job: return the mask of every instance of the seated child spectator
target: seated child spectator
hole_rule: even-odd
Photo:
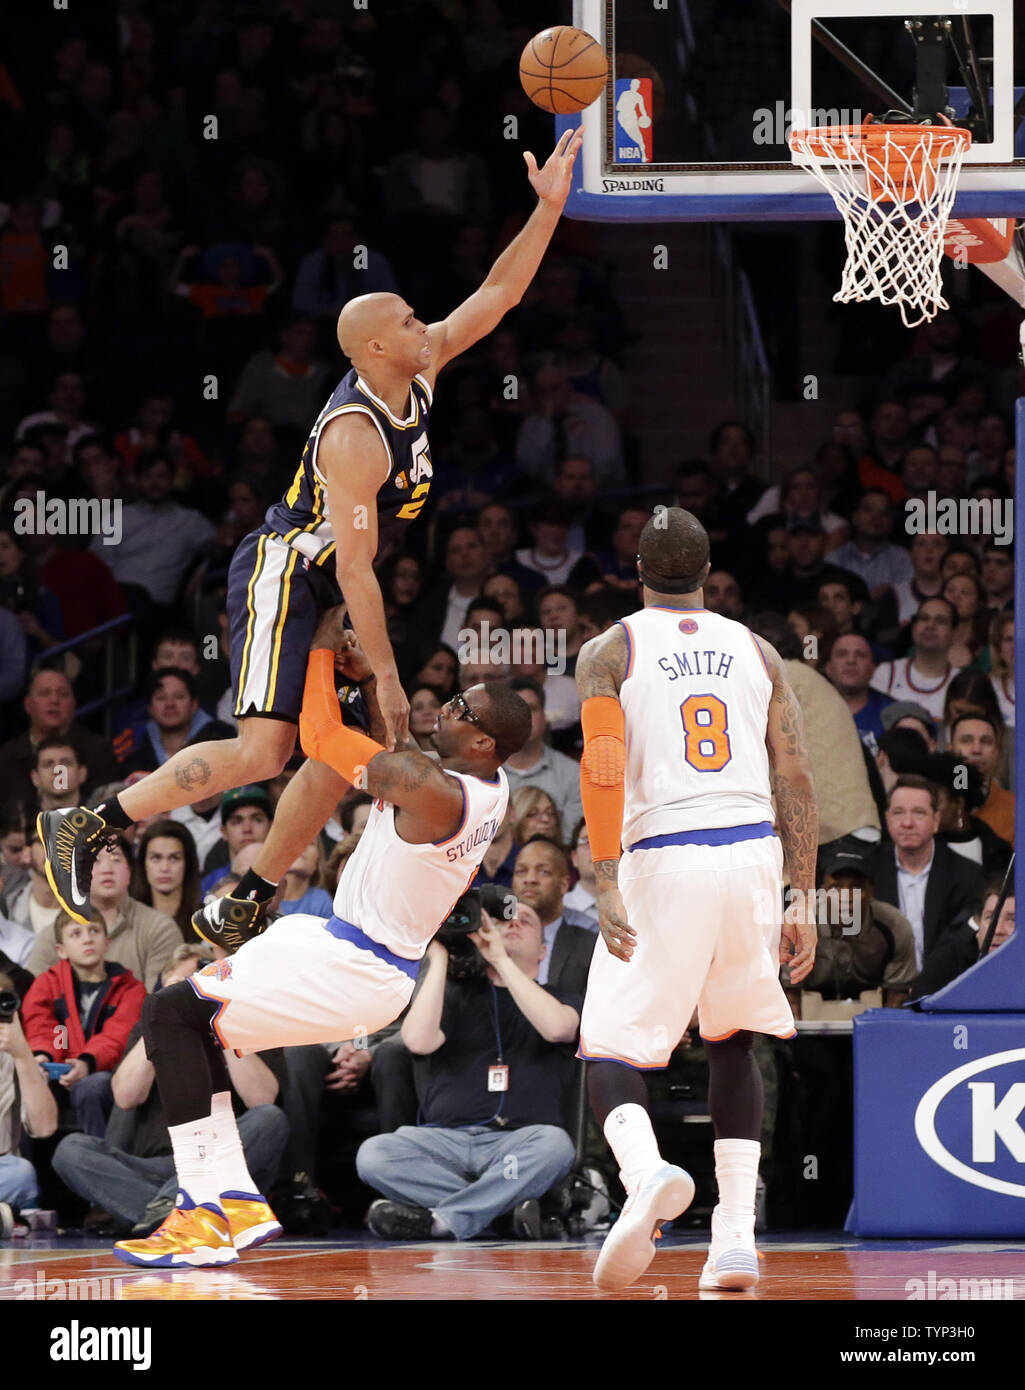
[[[109,940],[107,928],[102,918],[81,925],[60,914],[54,927],[59,962],[36,979],[26,996],[23,1008],[27,1041],[39,1061],[70,1063],[70,1070],[56,1081],[70,1099],[81,1129],[88,1134],[102,1136],[113,1104],[111,1077],[122,1056],[128,1036],[140,1017],[146,988],[123,966],[105,961]]]

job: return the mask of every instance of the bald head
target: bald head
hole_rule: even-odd
[[[337,326],[337,338],[342,351],[352,362],[365,355],[365,349],[371,340],[387,335],[388,329],[401,322],[406,305],[399,295],[388,292],[375,292],[353,298],[344,305],[340,313]]]
[[[647,588],[658,593],[677,593],[692,592],[701,587],[708,573],[709,561],[709,544],[707,532],[699,520],[691,513],[681,508],[660,506],[646,523],[640,537],[639,549],[642,571],[642,581]]]

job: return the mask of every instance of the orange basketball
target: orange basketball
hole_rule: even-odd
[[[608,80],[608,61],[601,44],[590,34],[571,26],[560,25],[544,30],[529,41],[522,52],[519,67],[520,82],[528,98],[541,109],[556,114],[569,114],[582,111],[599,97]]]

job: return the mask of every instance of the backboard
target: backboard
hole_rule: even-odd
[[[567,211],[570,215],[596,220],[782,220],[835,218],[834,204],[809,174],[793,166],[787,139],[792,124],[859,124],[866,114],[914,107],[916,44],[904,23],[947,17],[951,24],[939,61],[955,123],[969,115],[972,88],[984,94],[985,117],[976,122],[973,142],[959,181],[954,217],[1025,216],[1025,8],[1015,17],[1013,0],[946,0],[772,0],[574,0],[574,23],[603,40],[609,53],[612,77],[603,97],[577,118],[556,118],[559,132],[583,120],[585,141]]]

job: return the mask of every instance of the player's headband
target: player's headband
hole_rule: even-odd
[[[666,576],[644,565],[642,558],[638,553],[637,558],[642,584],[652,592],[670,594],[682,594],[695,592],[701,588],[707,576],[708,562],[705,562],[697,573],[686,576]]]

